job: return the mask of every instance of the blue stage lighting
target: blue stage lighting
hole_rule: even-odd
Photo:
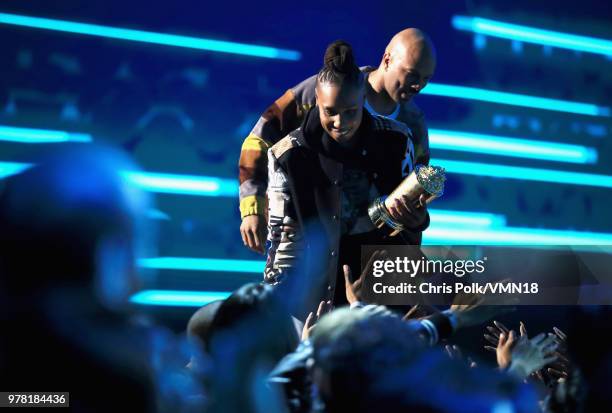
[[[582,185],[612,188],[612,176],[605,175],[526,167],[521,167],[492,164],[441,159],[437,159],[433,163],[445,168],[448,172],[462,174],[545,182],[574,185]],[[206,196],[226,196],[231,197],[238,195],[238,183],[233,180],[208,177],[140,172],[131,172],[126,172],[127,178],[136,185],[151,192]],[[31,166],[31,164],[8,162],[0,162],[0,178],[4,178],[21,172]]]
[[[508,227],[496,228],[478,228],[467,230],[462,228],[440,227],[430,227],[423,234],[423,245],[509,245],[526,246],[539,245],[596,246],[612,246],[612,234],[571,231],[567,230],[552,230]]]
[[[0,23],[11,25],[79,34],[148,43],[160,45],[181,47],[216,52],[285,60],[296,61],[301,59],[301,53],[297,51],[242,43],[179,35],[161,33],[84,23],[74,22],[64,20],[34,17],[4,13],[0,13]]]
[[[49,143],[72,142],[91,142],[92,138],[91,135],[82,133],[75,133],[62,131],[26,128],[6,126],[0,126],[0,140],[21,143]]]
[[[428,209],[432,226],[441,227],[453,226],[472,227],[498,227],[505,226],[506,222],[505,216],[497,214],[476,212],[469,212],[450,210]]]
[[[430,83],[427,87],[422,90],[421,94],[482,101],[508,105],[533,108],[538,109],[571,113],[594,116],[610,116],[610,108],[588,103],[577,102],[526,95],[504,92],[490,90],[472,87],[460,86],[434,83]]]
[[[494,155],[575,163],[596,163],[598,156],[597,151],[593,148],[577,145],[513,138],[454,131],[449,130],[429,129],[430,147],[439,149],[480,153]]]
[[[203,196],[223,196],[232,197],[238,195],[238,185],[235,180],[212,177],[172,174],[157,173],[134,171],[123,171],[124,177],[130,182],[143,189],[151,192]],[[20,173],[33,165],[33,164],[9,162],[0,162],[0,178],[5,178]]]
[[[536,168],[511,166],[473,162],[458,161],[442,159],[438,159],[431,162],[434,164],[445,168],[447,172],[460,174],[515,179],[527,181],[534,181],[573,185],[590,186],[612,188],[612,176],[595,174]]]
[[[612,41],[586,36],[577,35],[541,29],[520,25],[507,23],[489,19],[477,17],[461,16],[453,16],[452,20],[452,24],[455,29],[462,30],[495,37],[566,49],[582,52],[601,54],[605,56],[612,56]]]
[[[196,258],[174,257],[157,257],[153,258],[147,258],[139,260],[139,266],[145,268],[150,268],[164,270],[181,270],[204,271],[208,271],[244,273],[256,273],[263,274],[265,262],[263,261],[228,259]]]
[[[32,164],[23,163],[9,162],[0,162],[0,179],[6,178],[20,173],[24,171],[32,166]]]
[[[223,300],[230,296],[231,292],[199,291],[162,290],[144,290],[133,295],[129,300],[133,303],[143,305],[166,306],[191,307],[200,307],[218,300]]]
[[[228,196],[230,197],[238,195],[238,183],[234,180],[211,177],[143,172],[124,171],[126,178],[136,185],[145,190],[153,192],[185,195],[208,196]]]

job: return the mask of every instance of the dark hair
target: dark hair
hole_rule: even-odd
[[[274,294],[274,289],[269,285],[261,283],[249,283],[234,291],[218,308],[209,327],[206,339],[204,344],[208,350],[212,350],[213,342],[220,337],[238,341],[241,346],[254,346],[259,345],[261,350],[265,349],[267,355],[277,362],[286,354],[294,349],[300,343],[290,314],[284,311],[278,299]]]
[[[323,67],[320,70],[317,76],[317,82],[325,83],[340,84],[347,82],[359,84],[364,80],[361,72],[355,61],[351,45],[343,40],[336,40],[327,47],[324,57]]]

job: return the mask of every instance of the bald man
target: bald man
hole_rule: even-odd
[[[426,34],[417,29],[410,28],[397,33],[388,44],[378,67],[367,66],[361,68],[367,78],[365,107],[370,113],[385,116],[404,123],[411,129],[413,146],[409,145],[408,151],[414,151],[415,163],[428,164],[430,155],[427,130],[422,112],[412,101],[412,97],[420,92],[427,84],[434,73],[436,64],[436,54],[432,42]],[[242,222],[240,229],[244,245],[252,250],[263,254],[267,230],[267,205],[266,200],[267,178],[267,150],[279,140],[300,126],[304,115],[316,102],[315,93],[316,75],[303,81],[296,86],[288,90],[265,111],[243,143],[239,162],[240,208]],[[405,171],[412,170],[413,165],[405,165]],[[405,162],[410,162],[411,156],[405,156]]]

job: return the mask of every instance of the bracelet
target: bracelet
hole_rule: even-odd
[[[386,197],[379,197],[374,200],[368,209],[368,214],[372,222],[376,228],[381,228],[386,225],[394,230],[391,236],[393,236],[405,229],[402,225],[398,223],[392,218],[384,204]]]

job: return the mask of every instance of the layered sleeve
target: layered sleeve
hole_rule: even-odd
[[[283,126],[288,127],[288,123],[296,123],[291,121],[296,115],[296,106],[293,92],[289,89],[285,94],[275,101],[262,115],[242,144],[239,162],[239,184],[240,210],[242,218],[249,215],[263,215],[266,208],[265,200],[267,183],[267,150],[283,136]]]
[[[267,150],[290,132],[298,128],[305,114],[315,103],[315,93],[316,77],[312,76],[287,91],[278,99],[268,107],[244,141],[241,150],[239,162],[240,206],[241,218],[250,215],[263,215],[266,209],[267,167]]]
[[[268,150],[268,169],[269,183],[267,191],[268,199],[268,237],[269,245],[264,273],[265,282],[275,283],[294,268],[298,258],[304,250],[304,243],[300,229],[292,211],[294,210],[288,178],[286,173],[279,164],[272,150]]]

